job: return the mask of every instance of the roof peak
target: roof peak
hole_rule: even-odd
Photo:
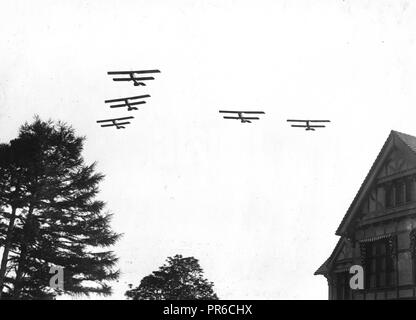
[[[399,138],[415,153],[416,153],[416,137],[408,134],[393,130],[390,132]]]
[[[346,225],[353,215],[354,215],[352,211],[355,211],[357,207],[357,202],[360,202],[360,196],[366,189],[373,178],[374,174],[378,170],[377,167],[379,167],[383,157],[385,157],[389,148],[394,145],[396,141],[405,148],[407,147],[412,154],[416,156],[416,137],[403,133],[391,129],[391,132],[384,144],[377,157],[373,163],[357,194],[356,195],[353,200],[336,232],[337,235],[342,235]]]
[[[393,130],[392,128],[391,132],[394,133],[403,135],[410,136],[416,138],[416,137],[403,132],[397,131],[399,130]]]

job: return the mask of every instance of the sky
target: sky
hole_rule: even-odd
[[[114,293],[109,299],[123,299],[129,283],[138,286],[141,279],[162,265],[168,256],[180,254],[197,258],[207,278],[215,283],[214,290],[221,299],[328,299],[326,278],[312,275],[330,254],[337,241],[336,230],[391,129],[415,135],[416,69],[416,3],[409,1],[360,0],[248,1],[215,0],[89,1],[1,0],[0,8],[0,143],[15,138],[21,125],[37,114],[43,119],[62,120],[72,125],[78,134],[86,137],[84,156],[87,163],[97,162],[97,170],[106,175],[98,197],[107,203],[106,209],[114,214],[112,228],[124,236],[113,248],[119,257],[120,279],[113,284]],[[107,71],[158,69],[162,72],[146,85],[136,87],[130,82],[113,82]],[[144,94],[152,95],[139,110],[111,109],[103,101]],[[220,109],[265,111],[260,120],[247,123],[221,118]],[[328,126],[314,132],[292,127],[285,120],[294,119],[330,119]],[[95,121],[120,116],[135,116],[126,129],[102,128]]]

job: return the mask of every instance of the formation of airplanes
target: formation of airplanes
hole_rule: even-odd
[[[153,80],[156,79],[152,76],[146,76],[144,77],[140,75],[147,74],[160,73],[160,70],[155,69],[151,70],[127,71],[110,71],[106,73],[109,75],[117,75],[121,77],[114,77],[112,81],[118,81],[127,82],[132,81],[134,86],[146,86],[145,81]],[[146,103],[144,99],[152,97],[147,94],[144,95],[134,96],[122,98],[113,99],[105,100],[104,103],[111,103],[109,108],[119,108],[126,107],[127,111],[131,111],[138,110],[137,106]],[[130,121],[125,121],[135,118],[132,116],[127,117],[123,117],[100,120],[95,121],[98,123],[107,123],[105,124],[101,124],[101,127],[114,127],[117,129],[125,129],[125,125],[130,124]]]
[[[142,76],[145,75],[150,75],[156,73],[160,73],[160,70],[156,69],[151,70],[125,71],[110,71],[106,74],[114,76],[113,81],[122,82],[132,82],[134,86],[146,86],[145,82],[156,79],[152,76]],[[105,100],[105,103],[110,103],[110,108],[119,108],[126,107],[128,111],[138,110],[138,106],[146,103],[145,99],[151,96],[147,94],[142,95]],[[219,113],[224,114],[223,119],[229,119],[238,120],[242,123],[252,123],[253,120],[260,120],[259,116],[266,113],[263,111],[243,111],[219,110]],[[295,119],[288,119],[287,122],[296,123],[291,125],[291,127],[301,128],[305,128],[306,131],[314,131],[318,128],[324,128],[327,127],[321,123],[329,123],[331,120],[313,120],[309,119],[305,120]],[[132,123],[128,120],[134,119],[133,116],[114,118],[95,121],[101,124],[101,127],[114,127],[117,129],[124,129],[126,125]]]

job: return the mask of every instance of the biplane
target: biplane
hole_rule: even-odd
[[[106,73],[109,75],[120,75],[122,76],[127,75],[127,77],[113,78],[113,81],[133,81],[134,86],[143,86],[147,85],[143,81],[154,80],[154,77],[150,76],[144,77],[140,76],[136,76],[134,75],[139,75],[155,73],[160,73],[160,70],[154,69],[156,70],[150,70],[128,71],[111,71]]]
[[[136,106],[134,105],[144,104],[147,102],[140,99],[148,98],[151,96],[147,94],[143,95],[131,97],[121,98],[117,99],[105,100],[105,103],[122,102],[124,103],[119,104],[114,104],[110,105],[110,108],[112,108],[127,107],[127,111],[138,110],[138,108],[133,106]]]
[[[257,117],[243,116],[244,112],[246,114],[265,114],[265,112],[261,111],[233,111],[219,110],[219,113],[233,114],[237,114],[239,116],[223,116],[224,119],[232,119],[241,120],[241,123],[251,123],[251,120],[258,120],[261,118]]]
[[[293,127],[305,128],[306,131],[315,131],[315,128],[324,128],[327,126],[318,124],[316,125],[311,125],[311,123],[327,123],[331,121],[329,120],[294,120],[290,119],[286,121],[289,122],[293,122],[297,123],[302,122],[306,123],[303,125],[300,125],[294,124],[290,126]]]
[[[114,119],[99,120],[95,122],[99,123],[112,122],[111,124],[104,124],[100,126],[103,127],[109,127],[114,126],[118,129],[125,129],[125,126],[123,126],[131,123],[128,121],[123,121],[126,120],[132,119],[135,117],[131,116],[130,117],[112,118]],[[117,122],[120,121],[122,122]]]

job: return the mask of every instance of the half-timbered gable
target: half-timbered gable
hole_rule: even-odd
[[[384,145],[336,232],[340,236],[340,240],[330,256],[315,274],[323,274],[328,280],[330,299],[401,299],[416,298],[416,157],[416,137],[392,131]],[[352,265],[361,265],[364,269],[364,290],[351,290],[349,283],[350,275],[349,270]]]

